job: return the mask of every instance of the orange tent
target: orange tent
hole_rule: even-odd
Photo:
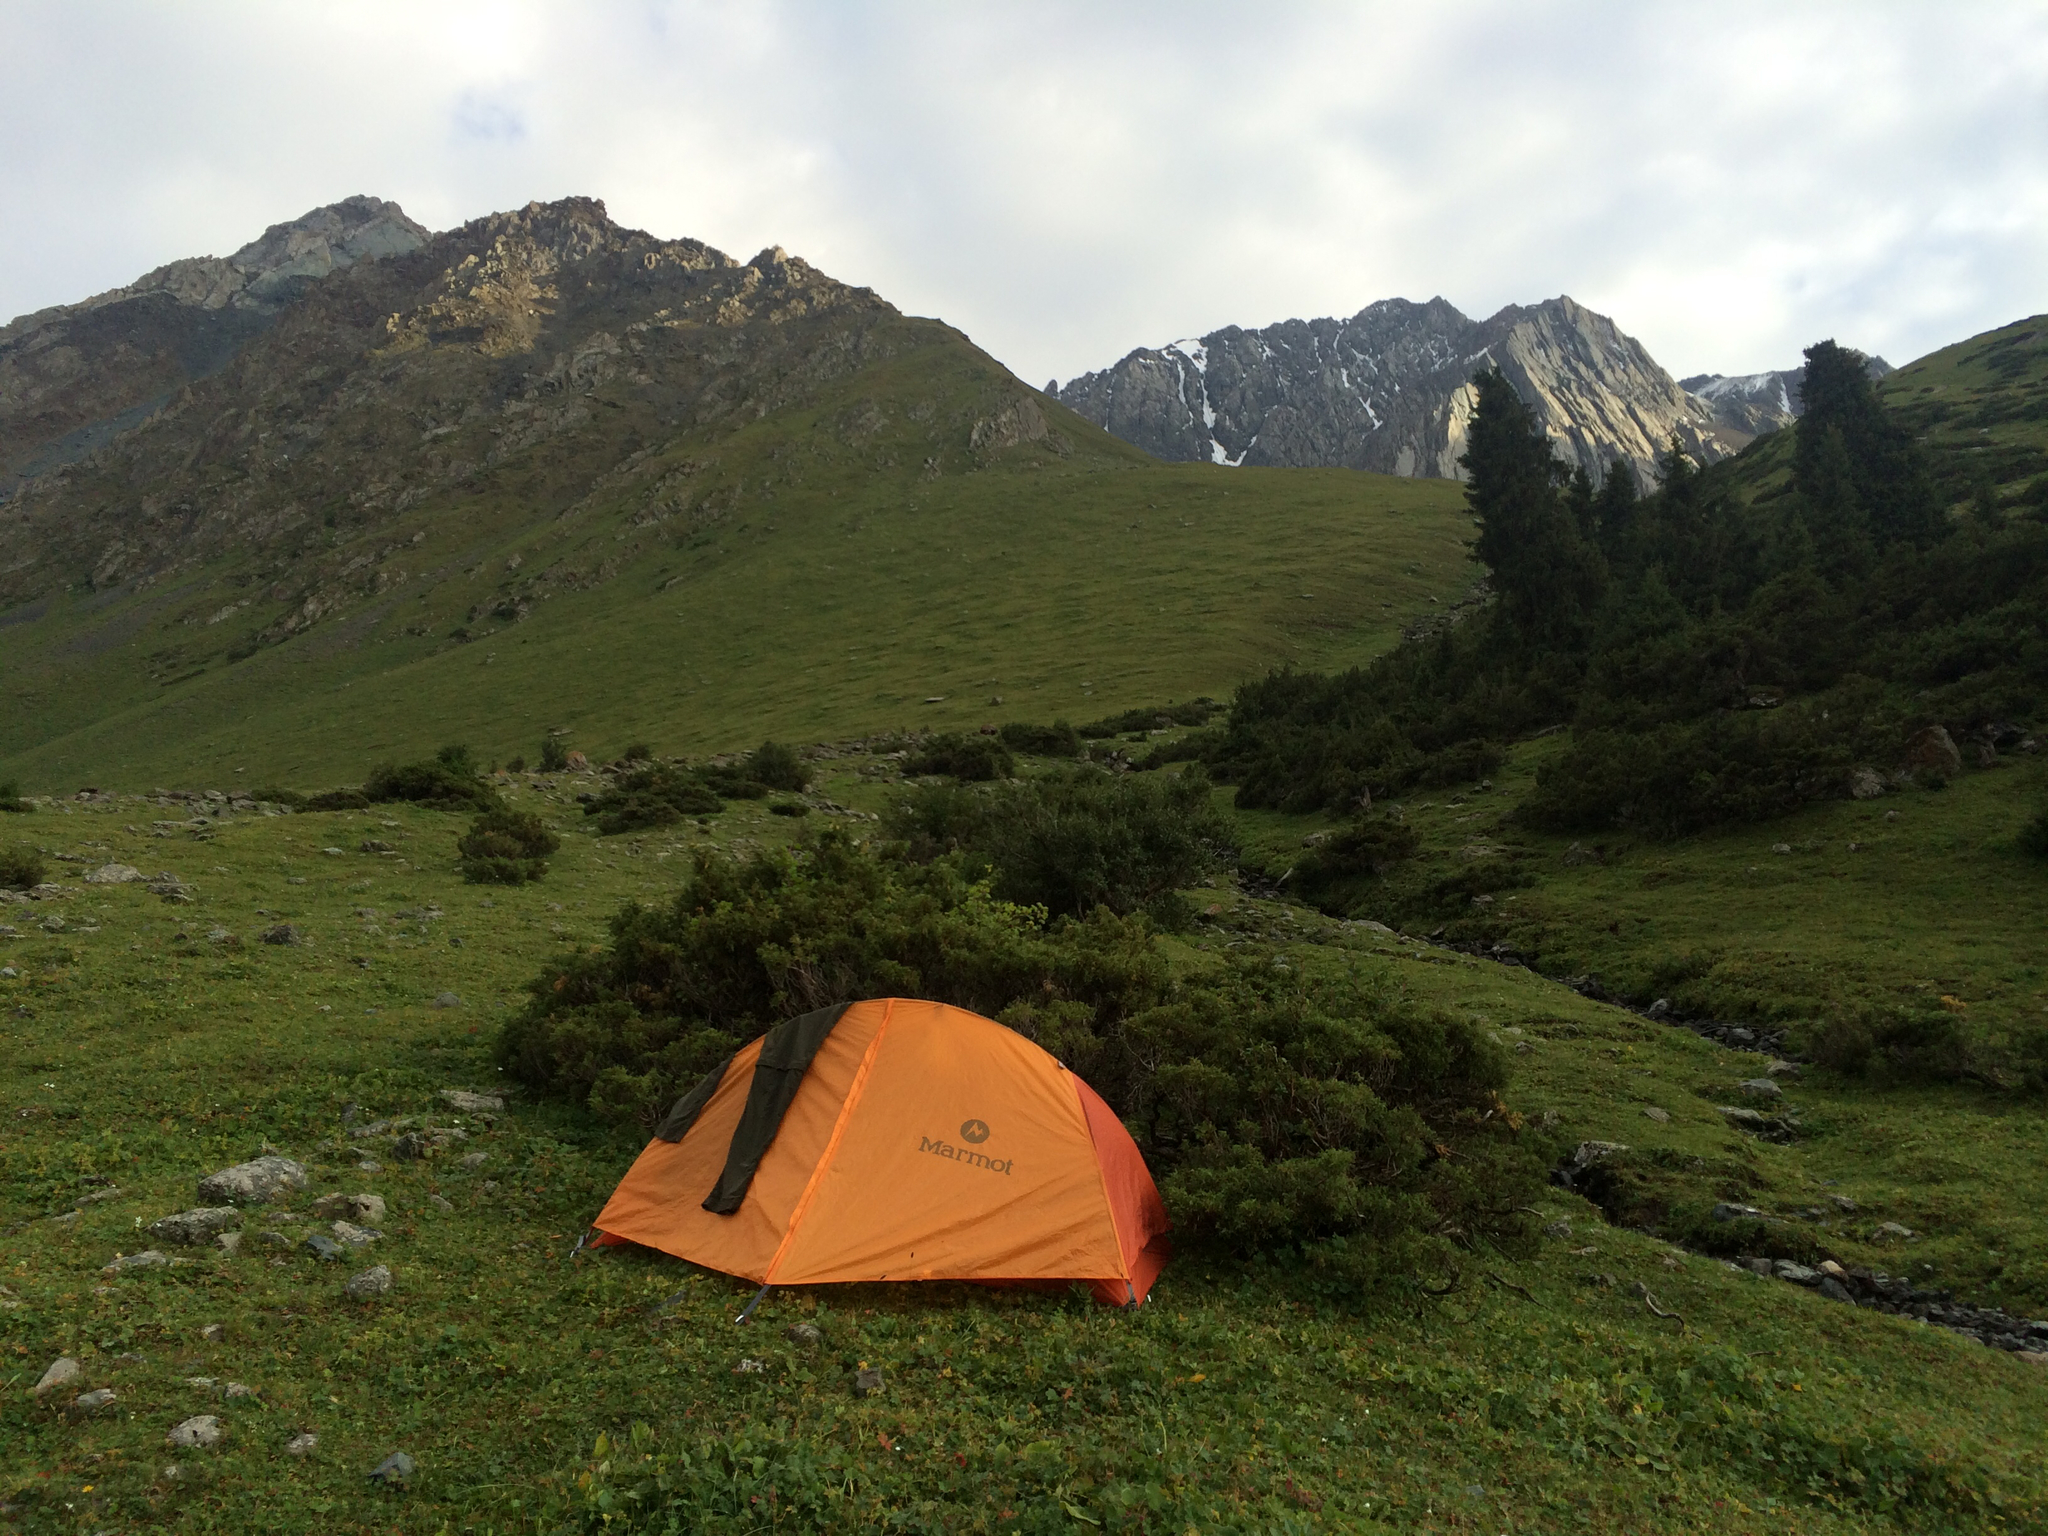
[[[787,1021],[735,1053],[676,1105],[595,1221],[599,1243],[631,1241],[767,1285],[880,1280],[1084,1281],[1106,1302],[1142,1302],[1168,1256],[1166,1212],[1139,1150],[1119,1120],[1088,1086],[1039,1047],[992,1020],[929,1000],[879,999],[824,1010]]]

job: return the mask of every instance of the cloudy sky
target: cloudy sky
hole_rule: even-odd
[[[1541,0],[1431,4],[659,4],[107,4],[13,0],[0,11],[0,103],[0,317],[86,296],[182,255],[229,253],[271,223],[358,191],[394,199],[436,229],[536,198],[596,194],[620,221],[747,255],[774,242],[913,311],[951,320],[1034,384],[1106,364],[1132,347],[1236,324],[1354,311],[1379,297],[1444,297],[1474,316],[1565,292],[1615,318],[1675,374],[1791,366],[1809,341],[1827,335],[1901,361],[2048,306],[2048,5],[1978,0],[1925,3],[1544,4]]]

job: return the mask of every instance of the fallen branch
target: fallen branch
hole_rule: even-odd
[[[1449,1282],[1442,1289],[1432,1288],[1421,1280],[1420,1276],[1416,1277],[1419,1289],[1428,1295],[1438,1297],[1447,1296],[1459,1289],[1462,1278],[1462,1272],[1453,1268]]]
[[[1673,1311],[1668,1311],[1661,1308],[1653,1294],[1643,1282],[1637,1281],[1635,1287],[1637,1292],[1652,1315],[1660,1319],[1676,1320],[1680,1322],[1682,1332],[1688,1330],[1683,1316]]]
[[[1509,1280],[1493,1271],[1486,1271],[1486,1277],[1501,1287],[1516,1292],[1526,1299],[1533,1303],[1537,1301],[1532,1292],[1525,1287]]]

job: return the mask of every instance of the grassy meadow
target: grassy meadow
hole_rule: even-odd
[[[639,1143],[563,1108],[519,1102],[484,1118],[447,1109],[441,1088],[495,1089],[488,1042],[550,953],[597,941],[619,901],[661,897],[692,850],[786,841],[798,820],[736,806],[710,825],[597,840],[573,803],[596,779],[529,777],[510,793],[560,826],[565,844],[545,882],[515,889],[463,885],[453,870],[458,817],[407,807],[186,824],[188,811],[136,801],[50,804],[1,828],[58,854],[69,897],[0,909],[0,1083],[0,1358],[6,1361],[0,1520],[19,1530],[600,1530],[658,1477],[692,1491],[705,1529],[1077,1530],[1854,1531],[2039,1528],[2046,1495],[2038,1431],[2048,1371],[1949,1333],[1840,1305],[1605,1222],[1578,1197],[1552,1190],[1542,1253],[1527,1264],[1476,1255],[1451,1295],[1357,1314],[1312,1272],[1181,1259],[1135,1317],[1075,1298],[946,1286],[776,1292],[743,1330],[731,1322],[749,1287],[649,1253],[569,1253]],[[1579,996],[1542,977],[1248,893],[1218,876],[1179,952],[1265,951],[1483,1019],[1516,1049],[1515,1111],[1561,1151],[1587,1138],[1625,1142],[1673,1173],[1676,1198],[1742,1199],[1800,1225],[1832,1253],[1958,1286],[1988,1279],[1973,1248],[1998,1244],[2013,1276],[2010,1305],[2038,1293],[2039,1118],[1961,1091],[1876,1094],[1808,1076],[1789,1090],[1812,1133],[1783,1146],[1734,1133],[1714,1108],[1763,1061]],[[194,1180],[273,1145],[313,1167],[305,1196],[249,1212],[240,1250],[164,1247],[179,1263],[109,1275],[101,1266],[151,1244],[137,1226],[194,1204]],[[330,1265],[303,1247],[313,1195],[374,1192],[390,1203],[381,1240]],[[854,756],[826,761],[814,802],[879,809],[888,764]],[[82,885],[77,874],[109,859],[180,876],[196,899],[172,906],[139,885]],[[391,1134],[350,1135],[394,1116],[465,1132],[423,1162],[394,1158]],[[168,1428],[202,1411],[219,1415],[226,1437],[211,1451],[168,1450]],[[82,1380],[44,1402],[29,1390],[60,1353],[82,1361]],[[344,1275],[378,1262],[394,1273],[388,1295],[350,1300]],[[418,1462],[407,1488],[373,1487],[365,1474],[396,1449]],[[1602,892],[1547,877],[1519,899],[1584,900]],[[1905,1249],[1865,1241],[1881,1219],[1924,1234]],[[99,1415],[64,1411],[80,1386],[116,1392]],[[1805,1215],[1836,1193],[1858,1201],[1855,1222]],[[851,1375],[879,1364],[886,1389],[856,1399]],[[823,1330],[814,1347],[784,1337],[798,1319]],[[1270,846],[1297,829],[1245,821]],[[1468,835],[1447,804],[1436,836]],[[303,942],[261,941],[280,922]]]
[[[1001,371],[955,333],[920,322],[933,336],[912,352],[746,425],[685,434],[635,455],[565,507],[545,456],[428,500],[398,528],[364,533],[321,556],[351,571],[318,624],[275,644],[236,643],[271,609],[272,564],[259,556],[170,575],[139,590],[75,588],[0,617],[0,777],[52,792],[93,785],[332,783],[461,738],[488,760],[529,755],[550,727],[611,754],[635,740],[690,754],[907,727],[962,728],[1004,718],[1083,720],[1164,699],[1227,694],[1241,678],[1278,665],[1346,667],[1390,647],[1405,623],[1456,600],[1477,576],[1466,555],[1472,527],[1458,484],[1325,470],[1290,471],[1161,465],[1047,402],[1065,451],[1030,444],[978,455],[962,451],[971,419]]]

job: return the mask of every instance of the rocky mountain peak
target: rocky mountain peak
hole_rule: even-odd
[[[1675,436],[1697,458],[1709,462],[1734,451],[1717,430],[1711,409],[1691,397],[1614,321],[1563,296],[1530,306],[1509,306],[1485,321],[1472,321],[1445,300],[1382,299],[1347,319],[1292,320],[1255,330],[1228,327],[1206,336],[1133,352],[1112,368],[1079,377],[1055,391],[1063,404],[1162,458],[1240,465],[1341,466],[1409,476],[1458,477],[1474,372],[1495,365],[1514,383],[1565,456],[1598,478],[1614,460],[1624,460],[1646,484],[1656,455]]]
[[[406,255],[426,245],[432,234],[389,201],[358,195],[271,227],[229,257],[195,256],[167,264],[120,288],[20,317],[0,330],[0,498],[16,481],[75,461],[160,409],[176,389],[219,370],[303,296],[309,286],[360,263]]]

